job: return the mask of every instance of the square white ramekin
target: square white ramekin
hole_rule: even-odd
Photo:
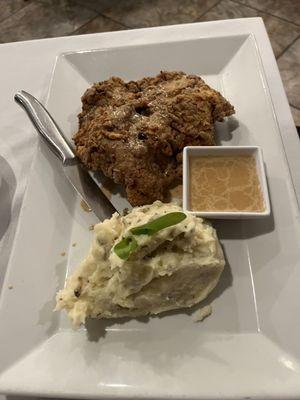
[[[184,148],[183,157],[183,210],[194,215],[208,218],[221,219],[244,219],[264,217],[270,215],[270,204],[266,176],[261,148],[254,146],[188,146]],[[210,212],[206,211],[194,211],[190,210],[189,197],[189,161],[191,156],[199,156],[197,157],[212,155],[245,155],[248,154],[255,155],[257,172],[259,179],[263,196],[265,209],[260,212],[249,212],[247,211],[243,212],[239,211],[235,212],[214,211]]]

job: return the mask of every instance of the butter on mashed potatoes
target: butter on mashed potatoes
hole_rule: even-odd
[[[144,234],[135,237],[138,245],[126,260],[121,258],[116,254],[114,246],[130,234],[130,229],[143,225],[164,215],[173,212],[182,212],[181,208],[174,204],[165,204],[157,201],[149,206],[136,207],[127,216],[120,216],[116,213],[110,219],[98,224],[94,228],[95,236],[89,253],[72,275],[68,278],[65,288],[57,293],[57,310],[65,309],[74,325],[79,327],[88,317],[96,318],[136,317],[193,306],[203,300],[216,286],[225,264],[223,253],[214,229],[207,222],[190,214],[186,214],[186,218],[177,224],[165,228],[152,235]]]

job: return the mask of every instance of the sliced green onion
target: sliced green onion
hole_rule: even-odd
[[[136,240],[133,236],[129,236],[125,238],[124,238],[118,243],[114,246],[114,251],[118,256],[120,258],[124,260],[127,260],[132,252],[138,247],[138,244]]]
[[[136,227],[132,228],[129,232],[136,236],[141,235],[147,235],[151,236],[163,229],[177,224],[181,222],[186,218],[186,214],[179,212],[173,212],[164,215],[143,225]],[[114,246],[114,251],[120,259],[127,260],[132,253],[137,249],[138,243],[134,237],[135,236],[128,236],[124,238]]]
[[[135,235],[139,235],[146,234],[151,236],[161,230],[166,228],[177,224],[181,222],[186,218],[186,214],[185,214],[181,212],[173,212],[164,215],[143,225],[130,229],[130,232],[134,234]]]

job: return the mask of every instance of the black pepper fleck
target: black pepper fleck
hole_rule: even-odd
[[[136,107],[136,113],[137,113],[143,116],[150,116],[151,114],[151,109],[150,111],[149,107],[145,106],[138,106],[140,107]]]
[[[143,132],[139,132],[138,135],[138,139],[143,141],[148,139],[148,136]]]

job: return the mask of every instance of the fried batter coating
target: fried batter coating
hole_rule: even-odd
[[[186,145],[215,145],[214,123],[234,113],[234,108],[221,94],[208,86],[200,77],[179,72],[162,72],[154,78],[147,77],[137,81],[125,82],[117,76],[95,84],[86,91],[82,98],[82,111],[79,115],[79,130],[74,137],[77,155],[86,167],[94,171],[101,171],[115,182],[125,187],[128,199],[133,206],[149,204],[156,200],[165,201],[168,190],[182,175],[182,151]]]

